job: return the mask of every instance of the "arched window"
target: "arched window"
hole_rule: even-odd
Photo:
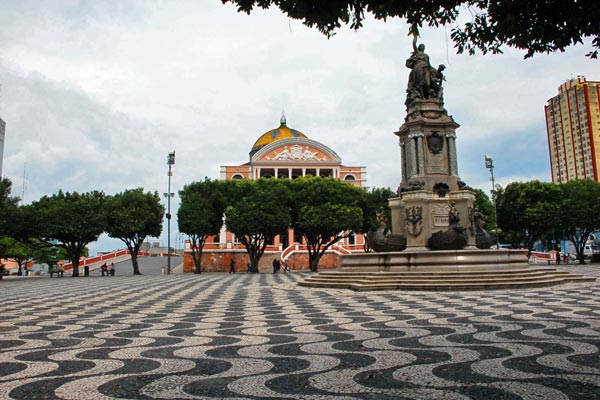
[[[354,181],[357,179],[354,176],[349,174],[350,175],[346,175],[344,179],[346,181]]]
[[[243,175],[239,174],[236,174],[232,176],[232,179],[244,179]]]

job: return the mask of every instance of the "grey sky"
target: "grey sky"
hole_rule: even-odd
[[[334,149],[346,164],[367,166],[368,186],[397,188],[400,178],[399,148],[394,134],[405,117],[404,96],[409,70],[403,65],[412,50],[407,25],[400,20],[368,21],[358,33],[344,28],[331,40],[274,10],[239,15],[233,5],[222,5],[219,0],[169,1],[0,1],[0,116],[7,122],[3,174],[13,180],[14,192],[28,202],[61,189],[68,191],[102,190],[109,194],[136,187],[167,192],[166,155],[171,150],[178,152],[172,184],[175,192],[194,180],[218,177],[220,165],[246,163],[251,146],[262,133],[276,127],[284,106],[289,126]],[[499,183],[535,179],[550,180],[543,106],[564,80],[582,74],[590,80],[600,80],[598,62],[584,57],[590,46],[576,46],[561,54],[543,55],[523,61],[523,53],[505,49],[505,55],[456,55],[449,38],[450,29],[423,30],[421,39],[433,65],[445,63],[447,82],[444,89],[447,110],[460,125],[458,133],[459,170],[462,179],[472,186],[490,190],[489,173],[484,167],[483,154],[492,154]],[[123,246],[118,242],[103,238],[91,251]]]

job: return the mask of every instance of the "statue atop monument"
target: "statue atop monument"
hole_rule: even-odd
[[[445,79],[443,73],[446,67],[442,64],[436,69],[430,65],[429,57],[425,52],[425,45],[421,43],[417,47],[417,36],[414,34],[413,43],[413,51],[410,57],[406,61],[406,67],[412,70],[409,75],[407,90],[406,106],[409,106],[416,100],[434,99],[443,102],[443,96],[442,83]]]

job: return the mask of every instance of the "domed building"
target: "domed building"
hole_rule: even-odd
[[[309,175],[339,179],[363,188],[366,182],[366,168],[362,166],[345,166],[337,153],[327,146],[317,141],[310,139],[303,133],[287,126],[286,118],[282,114],[279,127],[270,130],[259,136],[250,149],[248,162],[241,165],[220,166],[220,178],[224,180],[241,179],[277,178],[292,179]],[[203,271],[228,271],[230,259],[234,259],[237,271],[244,271],[247,263],[246,251],[233,234],[223,227],[220,235],[206,241],[203,256]],[[293,229],[289,229],[287,233],[276,237],[268,244],[259,266],[260,271],[272,271],[271,263],[275,257],[285,261],[290,269],[308,269],[308,253],[300,235],[295,235]],[[319,264],[319,268],[332,268],[337,266],[337,255],[363,251],[364,239],[362,235],[352,235],[333,246],[329,252],[324,255]],[[184,271],[189,272],[193,271],[193,261],[191,255],[186,251],[184,262]]]
[[[364,186],[366,179],[366,168],[361,166],[344,166],[341,159],[336,152],[322,143],[309,139],[304,133],[288,127],[284,115],[282,115],[279,127],[268,131],[260,136],[253,145],[249,153],[250,158],[249,162],[238,166],[221,166],[221,179],[252,179],[276,177],[293,179],[302,176],[310,175],[335,178],[351,182],[358,186]]]

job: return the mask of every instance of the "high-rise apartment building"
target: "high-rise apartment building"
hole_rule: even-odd
[[[600,182],[600,82],[586,81],[586,77],[577,77],[560,85],[558,95],[548,100],[545,111],[552,178],[553,183],[562,183],[575,179],[593,179]]]
[[[4,148],[5,132],[5,123],[0,117],[0,178],[2,177],[2,173],[3,155]]]

